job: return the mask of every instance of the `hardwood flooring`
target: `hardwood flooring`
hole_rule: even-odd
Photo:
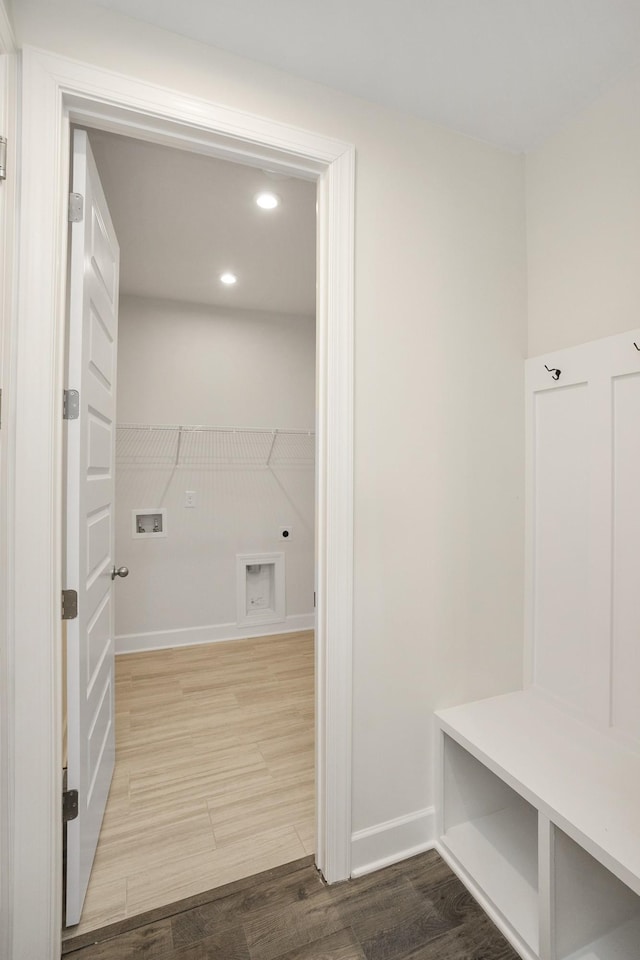
[[[66,943],[63,952],[68,960],[262,960],[519,960],[515,953],[440,857],[432,851],[359,879],[329,887],[324,884],[310,858],[275,869],[99,931],[93,944],[89,934]]]
[[[65,938],[81,934],[305,856],[314,852],[314,633],[308,632],[125,655],[116,658],[116,767],[81,923],[65,931]]]

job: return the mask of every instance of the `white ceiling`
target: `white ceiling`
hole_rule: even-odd
[[[121,293],[252,310],[311,316],[315,315],[316,184],[295,178],[274,180],[258,169],[92,129],[90,140],[121,249]],[[275,211],[260,210],[254,202],[255,195],[266,188],[279,195],[282,203]],[[219,282],[219,274],[228,269],[238,275],[237,285],[227,288]]]
[[[88,0],[139,19],[364,98],[409,112],[457,131],[517,151],[528,150],[549,135],[640,59],[640,0],[321,0],[130,0]]]

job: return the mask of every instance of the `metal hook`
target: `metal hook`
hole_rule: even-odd
[[[545,369],[552,374],[553,379],[557,381],[561,374],[561,370],[557,368],[549,368],[545,363]]]
[[[640,351],[640,347],[634,340],[633,344],[636,349],[636,350]]]

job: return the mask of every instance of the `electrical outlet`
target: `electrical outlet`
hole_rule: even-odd
[[[292,540],[293,531],[291,525],[287,525],[279,527],[279,539],[284,540]]]
[[[196,508],[196,491],[190,490],[185,491],[184,508]]]

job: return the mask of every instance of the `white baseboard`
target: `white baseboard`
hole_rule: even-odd
[[[435,807],[430,807],[353,833],[351,843],[351,876],[356,877],[369,873],[433,848],[436,840],[435,827]]]
[[[133,653],[168,648],[194,645],[304,631],[315,629],[315,614],[292,615],[277,623],[249,626],[230,623],[190,628],[115,636],[115,654]]]

